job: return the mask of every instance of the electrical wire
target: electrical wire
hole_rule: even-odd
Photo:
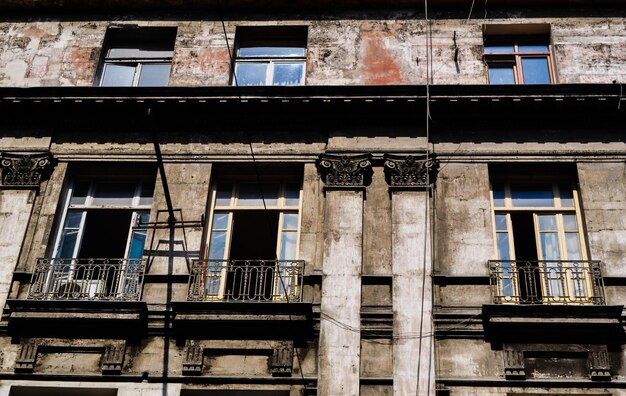
[[[261,178],[257,163],[251,139],[248,132],[244,127],[244,132],[248,145],[255,174],[257,186],[262,200],[268,231],[268,238],[272,235],[274,231],[270,219],[266,201],[261,182]],[[220,19],[224,38],[229,56],[230,68],[232,71],[234,85],[238,88],[239,86],[236,72],[235,72],[233,52],[231,51],[224,19],[221,9],[221,0],[220,3]],[[304,378],[302,362],[298,348],[294,346],[294,355],[298,363],[299,370],[305,393],[308,390],[305,378]],[[291,303],[283,278],[279,272],[278,277],[282,287],[285,292],[285,299],[288,305]],[[242,99],[240,91],[237,92],[240,103],[241,103]],[[291,323],[293,319],[290,313],[288,313],[288,318]],[[277,254],[274,259],[278,261]]]

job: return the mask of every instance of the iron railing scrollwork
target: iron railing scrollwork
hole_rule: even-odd
[[[193,263],[189,284],[188,295],[188,301],[281,301],[294,302],[301,301],[302,285],[302,278],[304,270],[304,261],[300,260],[198,260]]]
[[[145,261],[141,259],[115,258],[92,258],[88,259],[78,258],[39,258],[36,263],[32,276],[27,298],[31,300],[69,300],[140,301],[145,267]]]
[[[600,261],[578,260],[573,261],[555,260],[529,261],[522,260],[489,260],[491,290],[494,303],[499,304],[511,303],[516,304],[585,304],[602,305],[606,304]]]

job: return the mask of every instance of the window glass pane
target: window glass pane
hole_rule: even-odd
[[[293,183],[289,183],[286,185],[285,198],[285,205],[290,206],[299,206],[300,190],[300,184]]]
[[[147,64],[143,63],[141,67],[141,71],[138,83],[138,86],[167,86],[168,84],[170,69],[170,64]]]
[[[579,237],[577,233],[565,233],[566,240],[567,252],[568,256],[568,260],[581,260],[582,258],[581,254],[580,249]]]
[[[75,182],[74,185],[70,202],[71,205],[83,205],[85,204],[88,191],[90,184],[89,182]]]
[[[266,76],[268,63],[251,63],[248,62],[244,63],[236,63],[236,77],[233,82],[235,84],[239,86],[251,86],[266,85]]]
[[[129,249],[128,258],[138,259],[142,258],[147,234],[147,230],[137,230],[132,232],[130,248]]]
[[[280,259],[285,260],[295,260],[296,256],[296,244],[297,232],[282,232],[281,250],[281,254]]]
[[[230,206],[231,204],[232,188],[232,184],[219,184],[217,189],[216,196],[216,206]]]
[[[228,222],[229,214],[224,212],[215,212],[213,218],[213,222],[212,226],[213,230],[223,230],[227,229],[228,225]]]
[[[213,231],[211,234],[210,244],[209,259],[218,260],[223,260],[224,258],[226,239],[226,232],[222,231]]]
[[[496,230],[501,231],[506,231],[507,229],[507,215],[503,214],[496,214],[495,217],[496,226]]]
[[[518,46],[519,52],[544,52],[544,53],[548,52],[548,46],[546,45],[520,45]]]
[[[544,186],[511,186],[511,197],[513,206],[520,207],[554,207],[554,194],[551,185],[546,185]]]
[[[539,225],[540,232],[541,231],[555,231],[557,230],[556,221],[556,215],[538,215]]]
[[[135,63],[131,65],[128,64],[105,64],[102,77],[101,86],[132,86],[136,67]]]
[[[493,192],[494,206],[498,207],[502,207],[505,206],[505,192],[504,185],[497,184],[493,184]]]
[[[502,260],[510,260],[510,256],[508,234],[499,232],[498,234],[497,232],[497,244],[499,259]]]
[[[305,57],[305,48],[294,46],[286,46],[282,47],[276,46],[256,46],[251,44],[249,45],[245,44],[239,48],[238,55],[242,57]]]
[[[77,240],[78,230],[63,230],[60,245],[58,250],[57,257],[62,258],[72,258],[74,255],[74,250]]]
[[[93,202],[93,205],[105,205],[130,206],[135,193],[136,183],[125,182],[109,183],[102,182],[96,184]]]
[[[513,64],[505,63],[488,63],[488,72],[489,84],[515,84],[515,81]]]
[[[486,54],[501,53],[513,53],[515,48],[511,45],[486,45],[484,48]]]
[[[560,187],[559,185],[559,190],[561,201],[561,206],[564,207],[574,207],[574,205],[573,192],[571,187],[565,185],[561,185]]]
[[[238,206],[257,206],[261,207],[266,206],[276,206],[278,202],[279,190],[279,184],[266,184],[262,185],[263,193],[262,197],[260,193],[259,185],[255,183],[243,183],[239,185]],[[264,206],[263,198],[266,201]]]
[[[72,228],[79,228],[82,217],[83,212],[78,212],[68,211],[66,218],[64,227],[65,229]]]
[[[524,81],[525,84],[548,84],[551,82],[549,73],[548,62],[546,58],[522,58],[522,62]]]
[[[153,200],[153,197],[155,186],[154,182],[143,182],[141,186],[139,205],[151,205]]]
[[[540,236],[541,243],[541,247],[543,255],[542,260],[560,260],[560,252],[558,244],[558,237],[556,233],[541,233]]]
[[[283,216],[283,229],[288,229],[297,230],[298,226],[298,214],[296,213],[284,213]]]
[[[577,226],[576,215],[572,214],[565,214],[563,215],[563,219],[564,227],[565,231],[572,231],[577,232],[578,230]]]
[[[299,85],[303,83],[303,79],[304,63],[274,63],[273,85]]]

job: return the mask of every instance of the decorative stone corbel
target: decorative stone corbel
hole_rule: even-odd
[[[14,371],[17,373],[33,373],[37,357],[37,354],[39,345],[34,342],[28,342],[20,345],[20,350],[16,359],[15,364]]]
[[[269,361],[271,376],[292,376],[293,362],[294,346],[292,341],[283,341],[272,350],[272,354]]]
[[[317,162],[317,167],[326,188],[342,188],[346,189],[363,188],[370,183],[372,172],[372,158],[371,154],[356,155],[352,156],[344,155],[337,155],[321,154]]]
[[[414,188],[424,188],[428,187],[434,183],[436,178],[438,165],[437,161],[433,154],[425,155],[402,155],[384,154],[384,169],[387,181],[391,188],[409,189]]]
[[[125,355],[126,345],[126,341],[120,341],[112,344],[105,345],[101,363],[101,369],[103,374],[121,374]]]
[[[503,359],[504,363],[505,379],[510,380],[521,380],[526,379],[523,351],[515,350],[510,350],[506,349],[502,351],[503,353]]]
[[[610,364],[609,355],[607,351],[590,351],[588,355],[588,359],[590,371],[590,376],[591,380],[604,381],[611,381]]]
[[[201,375],[203,368],[203,361],[204,349],[201,342],[193,340],[187,340],[185,347],[183,365],[183,375]]]
[[[6,188],[23,188],[38,189],[40,183],[49,173],[53,166],[53,157],[49,152],[43,153],[12,153],[2,152],[0,155],[0,167],[2,168],[1,183],[1,187]]]

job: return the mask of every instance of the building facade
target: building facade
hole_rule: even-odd
[[[248,2],[154,0],[136,3],[120,0],[102,2],[5,0],[0,6],[0,149],[0,395],[181,395],[185,396],[340,395],[626,395],[623,308],[626,297],[626,97],[621,86],[626,80],[626,8],[607,1],[466,1]]]

